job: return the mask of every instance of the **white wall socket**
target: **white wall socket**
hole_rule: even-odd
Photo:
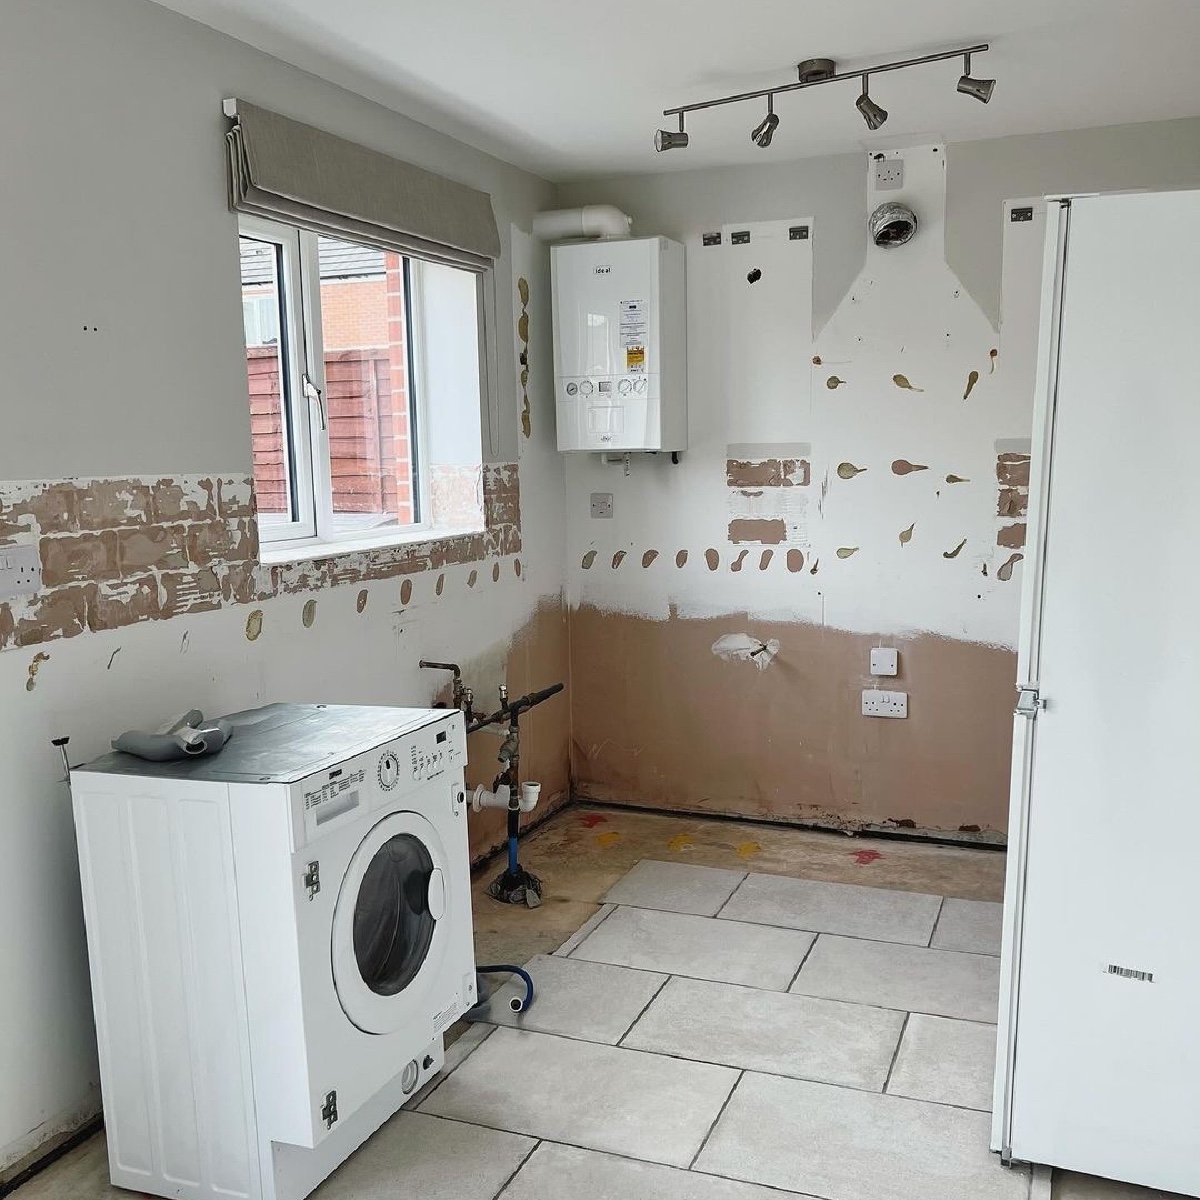
[[[899,719],[905,719],[908,714],[908,693],[899,691],[887,691],[875,689],[865,689],[862,693],[862,715],[872,717]]]
[[[41,569],[39,552],[37,544],[0,546],[0,601],[26,596],[36,595],[41,589]]]
[[[870,673],[875,676],[896,676],[898,672],[898,649],[878,647],[870,649]]]
[[[875,159],[875,186],[877,191],[896,190],[903,188],[904,180],[904,160],[900,158],[884,158]]]
[[[590,493],[590,513],[592,519],[613,519],[613,493]]]

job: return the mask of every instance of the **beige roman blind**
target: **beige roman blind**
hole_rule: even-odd
[[[232,123],[227,135],[231,204],[234,210],[283,221],[315,231],[477,271],[486,270],[501,251],[490,195],[423,169],[240,100],[226,100],[224,108]]]

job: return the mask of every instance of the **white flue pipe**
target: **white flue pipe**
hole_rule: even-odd
[[[477,813],[485,808],[495,808],[508,809],[510,802],[510,788],[503,784],[495,791],[490,791],[481,785],[476,788],[472,798],[472,808]],[[527,782],[521,785],[521,793],[518,801],[521,813],[531,813],[540,799],[541,783]]]
[[[545,241],[559,241],[585,239],[608,239],[629,237],[633,219],[612,205],[593,205],[575,209],[552,210],[534,214],[532,231],[534,236]]]

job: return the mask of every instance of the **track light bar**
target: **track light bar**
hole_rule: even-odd
[[[838,73],[831,59],[809,59],[800,64],[798,81],[689,104],[663,110],[663,116],[679,116],[679,132],[660,130],[655,137],[656,149],[663,150],[687,146],[689,137],[682,128],[685,114],[725,105],[766,98],[768,102],[768,116],[752,131],[751,138],[760,146],[768,146],[780,121],[773,111],[773,100],[776,95],[844,80],[861,79],[863,87],[856,105],[870,129],[875,130],[887,119],[888,112],[869,98],[867,80],[873,75],[961,57],[965,63],[965,71],[958,81],[957,90],[986,104],[990,100],[996,80],[972,78],[970,74],[970,55],[987,52],[988,43],[983,43]]]

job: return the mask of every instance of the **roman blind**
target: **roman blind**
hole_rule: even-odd
[[[232,209],[282,221],[334,237],[356,241],[481,272],[500,255],[500,241],[489,194],[241,100],[226,100],[223,109],[232,122],[226,136]]]

